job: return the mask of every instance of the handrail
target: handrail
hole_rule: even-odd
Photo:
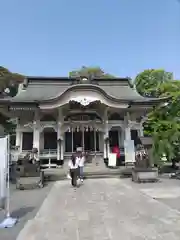
[[[53,155],[57,154],[57,149],[42,149],[44,150],[40,150],[40,154],[38,154],[42,156],[43,155],[52,155],[53,153]]]

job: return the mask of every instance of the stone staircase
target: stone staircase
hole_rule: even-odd
[[[84,177],[87,178],[118,178],[116,177],[120,178],[121,175],[127,176],[131,175],[131,168],[127,168],[123,166],[115,168],[109,168],[106,166],[102,157],[98,157],[95,159],[93,159],[92,163],[87,163],[84,168]],[[68,167],[68,161],[65,161],[63,166],[59,168],[53,169],[46,169],[44,170],[45,174],[45,178],[46,177],[51,181],[63,180],[67,179]]]

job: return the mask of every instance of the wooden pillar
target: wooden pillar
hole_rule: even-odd
[[[71,134],[72,140],[72,154],[74,151],[74,140],[73,142],[74,138],[73,140],[74,136],[74,131],[73,133],[74,130],[72,126],[71,130],[72,136]]]
[[[118,138],[119,148],[121,145],[121,128],[119,126],[118,131]]]
[[[21,153],[22,149],[22,131],[21,133],[20,129],[16,129],[16,147],[18,147],[18,149]]]
[[[40,143],[40,125],[39,112],[37,109],[35,112],[33,126],[33,148],[36,148],[38,150],[38,154],[39,154],[40,148],[39,149]]]
[[[64,161],[64,143],[65,142],[61,141],[60,152],[60,159],[63,165]]]
[[[144,137],[144,133],[143,129],[144,131],[143,124],[140,124],[140,127],[138,131],[138,136],[140,137]]]
[[[126,126],[125,129],[125,140],[131,140],[131,130],[129,126]]]
[[[60,147],[61,143],[60,138],[60,127],[58,123],[57,132],[57,161],[60,161]],[[57,164],[59,164],[58,162]]]
[[[130,123],[129,125],[130,121],[130,115],[128,111],[124,119],[125,133],[125,140],[131,140],[131,132]]]
[[[96,149],[97,151],[96,147],[97,149],[96,136],[96,127],[94,127],[94,152],[95,150],[94,154],[94,158],[97,165],[99,163],[96,162],[97,158],[96,156],[97,152]]]
[[[82,126],[82,150],[84,153],[84,126]]]
[[[63,117],[61,108],[59,108],[58,111],[57,126],[57,141],[58,139],[57,146],[57,165],[61,165],[63,164],[64,156],[63,138],[62,133],[62,127]]]
[[[18,147],[18,152],[22,152],[22,142],[23,138],[22,140],[23,135],[22,137],[22,131],[20,127],[19,119],[15,120],[17,121],[16,124],[17,124],[16,129],[16,147]]]
[[[108,115],[107,113],[108,109],[106,108],[104,112],[104,160],[108,161],[109,153],[110,149],[109,148],[109,142],[110,141],[106,142],[106,139],[109,139],[109,132],[108,119]]]
[[[133,165],[134,163],[134,158],[135,154],[134,149],[134,142],[135,141],[131,140],[131,130],[130,119],[130,115],[128,112],[124,120],[125,132],[124,150],[125,152],[125,165]]]
[[[37,123],[34,124],[33,133],[33,148],[37,148],[38,152],[39,152],[40,137],[40,133],[39,128],[37,124]]]

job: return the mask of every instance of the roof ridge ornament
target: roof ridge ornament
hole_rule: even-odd
[[[83,77],[82,76],[81,81],[84,82],[88,81],[88,78],[87,77]]]
[[[84,75],[83,77],[83,75],[79,77],[80,82],[78,83],[82,84],[86,84],[91,83],[91,81],[90,77]]]
[[[74,97],[70,99],[70,101],[74,101],[79,103],[84,106],[87,106],[91,103],[97,101],[98,101],[100,100],[94,97],[86,96],[88,97],[80,96],[76,96],[78,97]]]

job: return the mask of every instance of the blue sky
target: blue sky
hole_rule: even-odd
[[[67,76],[69,71],[77,69],[83,65],[88,66],[99,66],[108,73],[123,77],[128,76],[133,77],[142,70],[149,68],[164,68],[165,70],[174,72],[175,77],[180,79],[180,1],[176,0],[86,0],[15,0],[0,0],[1,11],[0,16],[1,27],[0,42],[0,64],[12,71],[28,75],[45,76]]]

